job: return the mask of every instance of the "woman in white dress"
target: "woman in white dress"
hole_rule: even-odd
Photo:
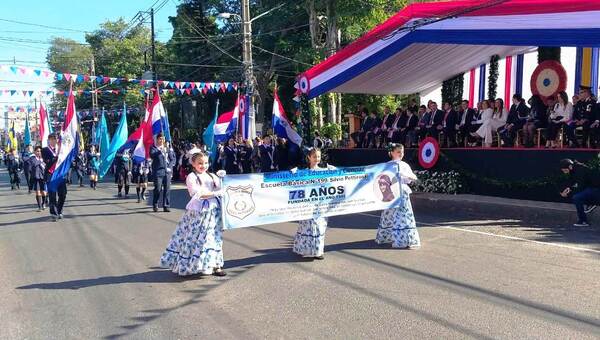
[[[492,132],[505,125],[507,119],[508,113],[504,107],[504,103],[502,99],[496,99],[494,103],[494,109],[489,108],[485,109],[485,107],[482,116],[483,121],[481,126],[475,133],[475,137],[483,138],[483,147],[489,147],[492,145],[493,137]],[[484,105],[490,103],[487,101],[483,101]]]
[[[303,257],[321,260],[325,259],[324,258],[325,233],[327,228],[327,217],[320,216],[319,212],[315,210],[313,219],[299,221],[299,226],[294,239],[293,252]],[[316,148],[311,148],[307,155],[308,170],[319,171],[335,169],[332,165],[324,168],[318,166],[321,161],[321,151]],[[290,171],[295,172],[296,168]]]
[[[547,141],[546,144],[546,148],[556,148],[558,145],[557,139],[560,129],[566,124],[571,121],[572,117],[573,110],[573,106],[568,100],[568,96],[564,90],[557,95],[557,101],[550,113],[549,119],[549,123],[546,136]]]
[[[402,144],[390,144],[389,153],[392,163],[397,163],[402,188],[402,192],[398,206],[384,210],[381,215],[380,221],[375,240],[376,243],[381,244],[392,243],[392,247],[396,248],[411,249],[419,248],[421,244],[418,232],[410,199],[411,190],[408,184],[418,179],[407,162],[402,161],[404,154],[404,148]]]
[[[222,249],[222,234],[221,203],[218,197],[222,196],[220,181],[215,175],[208,172],[209,162],[208,156],[197,148],[190,151],[191,160],[193,171],[186,177],[186,185],[191,198],[186,207],[186,211],[177,225],[168,245],[160,260],[160,267],[171,269],[175,273],[181,276],[197,274],[221,276],[227,275],[222,269],[224,263]],[[216,173],[221,177],[225,176],[225,171],[221,170]]]

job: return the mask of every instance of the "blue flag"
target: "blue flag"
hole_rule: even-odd
[[[31,145],[31,136],[28,118],[28,114],[27,112],[26,119],[24,134],[24,145],[26,146]]]
[[[170,127],[168,117],[168,111],[167,113],[165,109],[165,116],[160,118],[162,118],[162,124],[163,132],[165,136],[165,140],[168,142],[171,142]]]
[[[208,126],[205,130],[203,134],[203,141],[206,146],[208,151],[210,152],[209,157],[210,161],[214,159],[216,155],[216,144],[214,140],[214,127],[216,123],[218,118],[219,100],[217,100],[214,119],[210,122]]]
[[[107,151],[109,147],[110,143],[110,138],[108,130],[108,128],[104,112],[102,112],[100,123],[97,129],[97,135],[99,147],[97,149],[101,154],[101,155]]]
[[[119,122],[117,129],[113,135],[112,139],[109,146],[101,152],[101,160],[99,172],[99,177],[101,178],[105,176],[108,171],[114,159],[117,152],[127,141],[129,135],[128,130],[126,112],[126,106],[124,103],[124,109]]]

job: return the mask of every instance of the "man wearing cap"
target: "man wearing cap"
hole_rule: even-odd
[[[66,199],[67,191],[66,181],[62,180],[55,191],[48,190],[49,206],[49,210],[53,221],[63,218],[62,210]],[[45,172],[45,179],[46,183],[49,183],[54,170],[54,166],[58,159],[58,155],[57,138],[56,134],[50,134],[48,137],[48,146],[42,149],[42,157],[46,165]]]
[[[173,149],[169,146],[165,146],[165,138],[163,134],[159,133],[156,138],[156,144],[150,149],[150,154],[152,161],[152,171],[154,178],[153,201],[153,208],[154,212],[158,212],[158,202],[161,192],[163,196],[163,209],[166,213],[170,211],[170,187],[173,167],[176,159]]]
[[[574,107],[572,121],[567,126],[566,132],[571,146],[574,147],[580,147],[580,146],[575,135],[575,130],[582,127],[584,144],[589,137],[591,125],[595,129],[599,129],[600,121],[596,124],[595,120],[596,102],[591,95],[591,87],[582,85],[579,92],[579,100]]]
[[[590,212],[594,209],[596,204],[600,203],[600,176],[587,166],[578,162],[575,162],[570,159],[562,159],[560,164],[561,171],[568,176],[567,186],[560,193],[561,196],[566,198],[571,196],[577,210],[578,222],[573,225],[576,227],[585,227],[589,226],[586,214]]]

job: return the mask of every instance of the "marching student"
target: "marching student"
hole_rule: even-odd
[[[96,190],[98,179],[100,160],[100,153],[96,152],[96,149],[94,145],[90,145],[90,150],[88,156],[88,168],[90,183],[90,187]]]
[[[31,178],[31,163],[32,159],[34,156],[33,148],[31,145],[27,145],[22,155],[23,167],[23,171],[26,181],[28,188],[28,194],[31,194],[32,191],[33,181]]]
[[[56,191],[52,191],[48,190],[49,206],[50,214],[53,221],[63,218],[62,210],[66,199],[67,192],[66,179],[63,179],[56,189]],[[54,170],[53,168],[58,159],[58,154],[60,146],[57,147],[57,134],[50,134],[48,138],[48,146],[42,149],[42,157],[46,166],[45,171],[45,182],[50,183]]]
[[[132,166],[133,181],[136,185],[137,202],[146,201],[146,194],[145,194],[148,184],[148,179],[151,165],[149,159],[147,159],[142,162],[138,163],[134,163],[133,168]]]
[[[222,238],[223,226],[221,216],[221,203],[218,197],[222,196],[220,179],[213,174],[208,172],[209,164],[208,156],[196,148],[189,151],[193,170],[186,178],[186,185],[191,198],[186,207],[186,211],[177,225],[168,245],[160,260],[160,267],[171,269],[175,273],[181,276],[197,274],[221,276],[227,275],[222,268],[224,264],[222,249]],[[225,176],[225,171],[221,170],[216,173],[221,177]]]
[[[29,161],[31,165],[30,179],[32,186],[32,190],[34,190],[36,195],[36,200],[38,207],[38,211],[45,210],[46,206],[45,206],[47,194],[46,183],[44,173],[45,175],[46,165],[42,157],[42,150],[41,146],[36,146],[34,151],[34,155],[30,157]]]
[[[420,247],[420,241],[410,199],[411,190],[407,184],[418,179],[408,164],[402,160],[404,155],[404,148],[402,144],[390,144],[389,153],[392,162],[397,164],[402,188],[400,202],[397,207],[387,209],[382,212],[379,226],[376,235],[375,242],[379,244],[392,243],[392,247],[397,248],[413,249]]]
[[[131,172],[131,159],[129,150],[123,150],[122,152],[118,152],[115,159],[116,167],[116,172],[115,177],[117,182],[118,190],[118,198],[122,197],[122,190],[124,186],[125,192],[125,197],[126,199],[129,193]]]
[[[156,144],[151,149],[150,154],[152,161],[152,171],[154,178],[153,201],[153,211],[158,212],[158,201],[162,191],[163,201],[163,208],[164,212],[170,212],[170,188],[173,168],[176,158],[173,149],[165,145],[165,138],[163,134],[159,133],[156,138]]]
[[[299,226],[294,239],[293,252],[304,257],[320,260],[324,259],[325,234],[328,222],[327,217],[320,216],[320,212],[315,212],[313,219],[299,221]],[[314,148],[310,148],[307,154],[307,159],[308,169],[315,171],[321,171],[336,168],[332,166],[328,166],[324,168],[319,166],[321,159],[321,150]],[[297,169],[295,168],[291,170],[294,174]]]
[[[83,180],[85,168],[85,155],[84,150],[81,150],[79,154],[78,154],[74,157],[72,170],[74,171],[77,176],[79,187],[83,187]],[[71,178],[72,173],[70,171],[69,174],[69,181],[70,185],[72,183]]]
[[[23,164],[22,160],[19,156],[17,150],[11,148],[6,160],[6,164],[8,169],[8,171],[10,178],[11,190],[15,190],[15,187],[20,190],[20,181],[19,172],[23,169]]]

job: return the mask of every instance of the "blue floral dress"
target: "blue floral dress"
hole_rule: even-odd
[[[299,221],[299,225],[294,239],[293,252],[304,257],[318,257],[323,256],[324,252],[325,238],[325,234],[327,227],[328,221],[327,217],[318,216],[320,212],[316,211],[315,213],[315,217],[311,219]],[[318,167],[311,170],[322,170],[335,169],[335,167],[329,166],[325,168]]]
[[[191,275],[201,273],[209,275],[213,273],[215,269],[222,268],[224,264],[223,252],[221,208],[220,200],[215,198],[205,199],[198,198],[207,191],[213,191],[218,189],[217,180],[211,175],[203,177],[193,172],[186,177],[186,183],[192,198],[186,207],[186,212],[178,223],[166,249],[160,260],[160,267],[170,269],[175,273],[181,276]]]
[[[384,210],[381,215],[380,221],[375,240],[379,244],[392,243],[392,247],[397,248],[413,248],[420,247],[420,240],[410,199],[411,190],[408,186],[411,180],[407,177],[414,174],[408,164],[402,161],[391,161],[399,163],[400,174],[402,182],[402,192],[399,205],[397,207]]]

